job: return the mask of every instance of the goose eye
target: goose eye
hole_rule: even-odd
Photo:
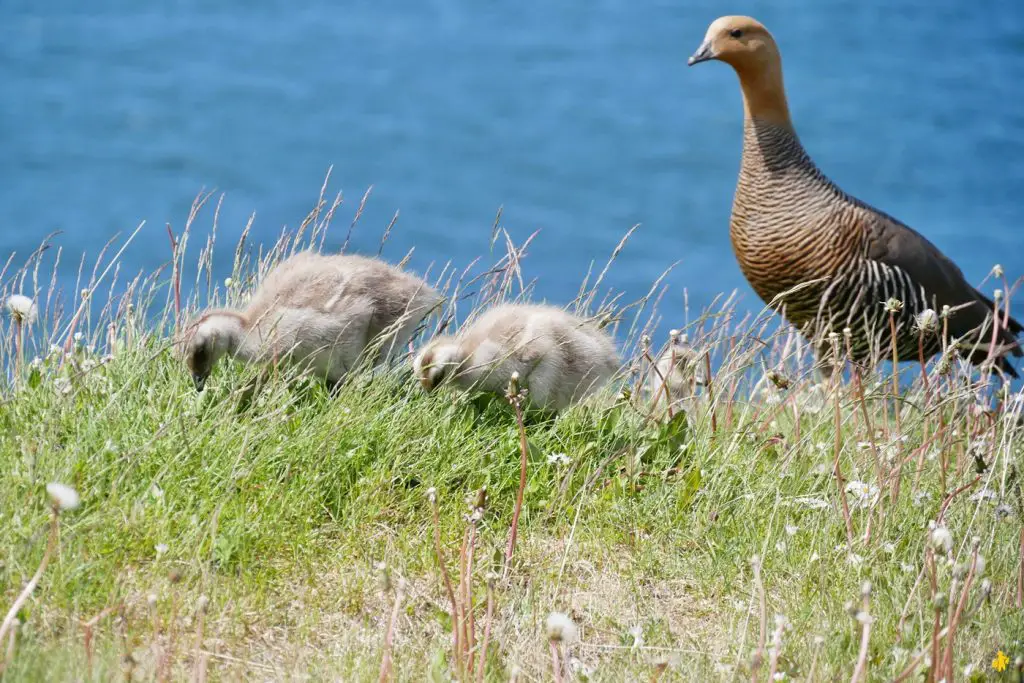
[[[734,29],[730,31],[730,36],[737,39],[743,36],[743,31],[739,29]]]

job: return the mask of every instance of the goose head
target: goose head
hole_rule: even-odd
[[[244,331],[244,320],[239,314],[226,311],[213,311],[205,314],[191,324],[187,330],[182,343],[182,354],[197,391],[202,391],[208,378],[217,362],[224,356],[234,352]]]
[[[431,391],[453,374],[463,364],[464,356],[457,342],[451,339],[435,339],[414,358],[413,365],[414,375],[426,391]]]

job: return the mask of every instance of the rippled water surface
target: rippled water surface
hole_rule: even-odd
[[[517,241],[539,229],[524,271],[536,279],[538,295],[560,303],[572,298],[592,261],[603,262],[631,225],[640,225],[606,282],[636,298],[675,260],[664,312],[681,318],[684,286],[694,308],[738,287],[744,309],[760,308],[730,253],[727,224],[741,146],[741,107],[736,78],[725,65],[684,66],[713,18],[724,11],[753,12],[773,30],[782,48],[794,121],[810,154],[842,187],[916,227],[956,260],[975,283],[1000,261],[1011,277],[1023,276],[1024,108],[1017,94],[1024,79],[1024,5],[1017,0],[894,0],[885,4],[799,0],[731,6],[706,1],[476,2],[449,0],[334,2],[55,0],[45,3],[5,0],[0,6],[0,254],[22,261],[47,233],[60,229],[66,288],[84,251],[93,257],[108,238],[147,220],[138,242],[124,255],[130,267],[152,269],[168,259],[165,223],[180,230],[194,196],[203,188],[224,192],[218,239],[231,244],[255,211],[253,238],[270,243],[284,226],[295,227],[312,206],[328,168],[346,200],[328,244],[337,249],[366,187],[374,188],[352,242],[356,251],[376,252],[381,233],[397,210],[401,214],[384,254],[397,260],[414,246],[413,266],[420,270],[451,260],[459,266],[487,252],[493,215],[503,205],[503,223]],[[226,277],[232,254],[225,243],[216,267]],[[207,210],[196,227],[208,232],[214,216]]]

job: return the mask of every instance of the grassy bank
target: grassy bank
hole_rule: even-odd
[[[521,433],[510,403],[444,391],[424,395],[403,367],[355,376],[333,397],[312,379],[276,377],[247,408],[237,402],[251,371],[225,363],[198,395],[166,340],[197,302],[176,301],[179,255],[174,266],[151,280],[141,279],[96,316],[47,310],[23,330],[7,319],[2,352],[13,375],[0,406],[0,610],[11,606],[44,557],[51,509],[44,485],[58,480],[77,489],[82,506],[60,513],[60,543],[7,643],[6,680],[377,679],[386,648],[399,680],[449,680],[470,664],[488,680],[553,680],[553,655],[569,680],[890,680],[923,680],[949,663],[961,681],[988,676],[1000,648],[1008,657],[1007,681],[1024,652],[1022,611],[1019,399],[974,384],[957,364],[931,364],[927,384],[912,365],[896,401],[888,377],[850,371],[836,384],[817,380],[806,348],[789,332],[769,336],[760,321],[738,320],[726,304],[690,326],[691,339],[714,359],[713,381],[697,406],[668,423],[655,419],[635,386],[649,366],[638,352],[614,387],[553,420],[526,416],[527,472],[517,544],[508,564],[506,552],[520,479]],[[518,294],[513,247],[482,280],[440,277],[460,311]],[[230,286],[211,288],[204,300],[241,300],[266,263],[238,258]],[[651,297],[614,322],[620,338],[634,337],[657,315]],[[552,611],[568,614],[579,637],[550,643],[544,623]],[[462,656],[452,643],[453,619],[474,642]],[[599,280],[580,299],[594,310]],[[442,562],[453,586],[455,607],[446,588]]]

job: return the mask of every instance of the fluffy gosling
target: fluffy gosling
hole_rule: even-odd
[[[614,343],[610,336],[592,324],[559,308],[543,305],[505,304],[489,310],[454,336],[434,338],[416,357],[413,363],[414,374],[428,392],[443,382],[450,381],[460,386],[500,394],[506,391],[513,373],[518,372],[520,384],[527,389],[527,397],[532,405],[543,410],[560,411],[591,394],[611,379],[618,369],[619,361]]]
[[[370,344],[380,344],[373,349],[375,365],[387,362],[408,344],[421,321],[441,302],[441,295],[423,280],[381,260],[351,255],[326,255],[305,251],[290,256],[270,270],[244,310],[206,310],[188,325],[180,342],[186,364],[197,388],[201,392],[216,363],[226,354],[249,363],[280,361],[309,370],[333,386],[358,363]]]
[[[697,400],[697,388],[705,384],[705,370],[701,362],[701,357],[689,343],[685,335],[679,336],[674,330],[669,345],[657,359],[649,374],[647,385],[647,392],[656,413],[665,416],[680,410],[688,410],[694,406]]]

